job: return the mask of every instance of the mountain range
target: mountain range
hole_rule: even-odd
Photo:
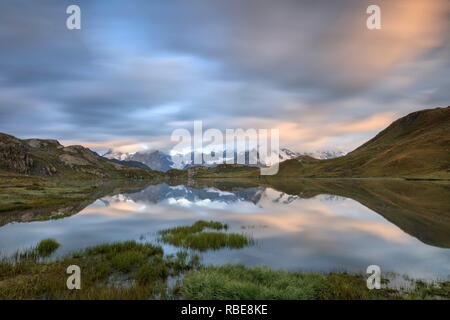
[[[177,169],[184,170],[196,166],[193,162],[194,156],[194,151],[186,155],[177,154],[171,155],[159,150],[137,151],[139,152],[128,153],[116,152],[111,149],[102,155],[104,158],[125,162],[143,163],[148,169],[165,172],[172,169]],[[318,159],[329,159],[339,157],[345,155],[345,152],[337,150],[320,150],[312,152],[295,152],[285,148],[281,148],[279,151],[279,156],[280,162],[306,155]],[[238,155],[244,157],[246,166],[266,166],[265,161],[261,159],[259,153],[255,150],[250,151],[242,152],[238,154],[235,150],[234,155],[234,159],[238,159]],[[202,162],[201,166],[214,167],[220,163],[213,161],[206,161],[207,158],[205,154],[202,154]],[[223,153],[223,159],[227,159],[225,152]]]
[[[112,160],[127,161],[138,162],[143,164],[150,169],[165,172],[176,167],[170,156],[158,150],[146,151],[130,153],[115,152],[111,149],[104,154],[103,153],[103,157]],[[176,168],[179,169],[185,169],[183,168]]]
[[[336,151],[326,151],[318,153],[297,153],[285,148],[281,150],[278,177],[397,177],[413,179],[450,179],[450,107],[417,111],[397,120],[373,138],[348,154]],[[101,156],[83,146],[63,146],[57,140],[29,139],[22,140],[0,132],[0,171],[48,177],[83,178],[149,178],[167,176],[174,177],[259,177],[260,170],[256,167],[265,165],[255,150],[245,153],[246,165],[230,165],[204,161],[201,166],[193,166],[188,157],[187,161],[180,161],[174,156],[169,156],[161,151],[145,152],[137,152],[133,154],[122,154],[109,152]],[[188,170],[174,170],[175,168]]]

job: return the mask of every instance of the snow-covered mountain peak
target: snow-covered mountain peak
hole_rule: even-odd
[[[103,156],[110,159],[115,159],[123,161],[137,161],[145,164],[153,170],[164,171],[172,169],[185,169],[193,166],[194,153],[180,154],[173,154],[171,155],[159,150],[146,150],[133,153],[126,153],[110,150],[103,155]],[[329,159],[345,155],[346,153],[338,150],[321,150],[309,152],[296,152],[284,147],[280,148],[279,157],[280,162],[306,155],[318,159]],[[264,166],[266,162],[265,159],[261,159],[259,152],[256,150],[251,150],[250,152],[240,153],[234,152],[235,159],[245,159],[245,163],[248,165]],[[202,158],[204,162],[200,165],[207,166],[215,166],[233,158],[226,158],[230,153],[224,153],[224,157],[223,161],[212,160],[204,154]]]

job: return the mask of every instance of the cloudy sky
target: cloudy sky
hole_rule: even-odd
[[[179,128],[191,129],[194,120],[203,120],[205,128],[279,128],[281,136],[281,145],[297,150],[339,149],[349,151],[371,137],[397,118],[415,110],[450,105],[450,1],[446,0],[328,0],[147,0],[143,1],[95,0],[2,0],[0,4],[0,131],[23,138],[37,137],[58,139],[65,144],[79,144],[98,149],[112,147],[122,151],[134,151],[140,148],[167,148],[173,130]],[[82,30],[66,29],[66,8],[73,3],[79,5],[82,13]],[[382,15],[382,30],[366,29],[366,9],[371,4],[380,5]]]

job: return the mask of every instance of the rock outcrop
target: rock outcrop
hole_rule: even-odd
[[[127,167],[120,164],[110,162],[88,149],[82,146],[69,146],[65,147],[55,140],[35,139],[22,140],[7,134],[0,133],[0,170],[15,173],[48,177],[60,177],[83,178],[89,177],[112,178],[116,177],[133,178],[144,178],[158,176],[158,172]]]

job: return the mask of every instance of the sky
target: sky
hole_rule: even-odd
[[[396,119],[413,111],[450,105],[450,0],[342,0],[338,1],[310,0],[138,0],[131,1],[106,0],[0,0],[0,131],[22,138],[52,138],[64,144],[80,144],[97,150],[112,148],[118,151],[129,152],[145,149],[166,149],[171,146],[170,135],[177,128],[192,130],[194,120],[202,120],[205,129],[280,129],[280,145],[296,151],[335,150],[350,151],[369,139]],[[81,30],[67,30],[67,7],[73,3],[81,7]],[[367,7],[374,4],[381,7],[381,30],[367,30]]]

